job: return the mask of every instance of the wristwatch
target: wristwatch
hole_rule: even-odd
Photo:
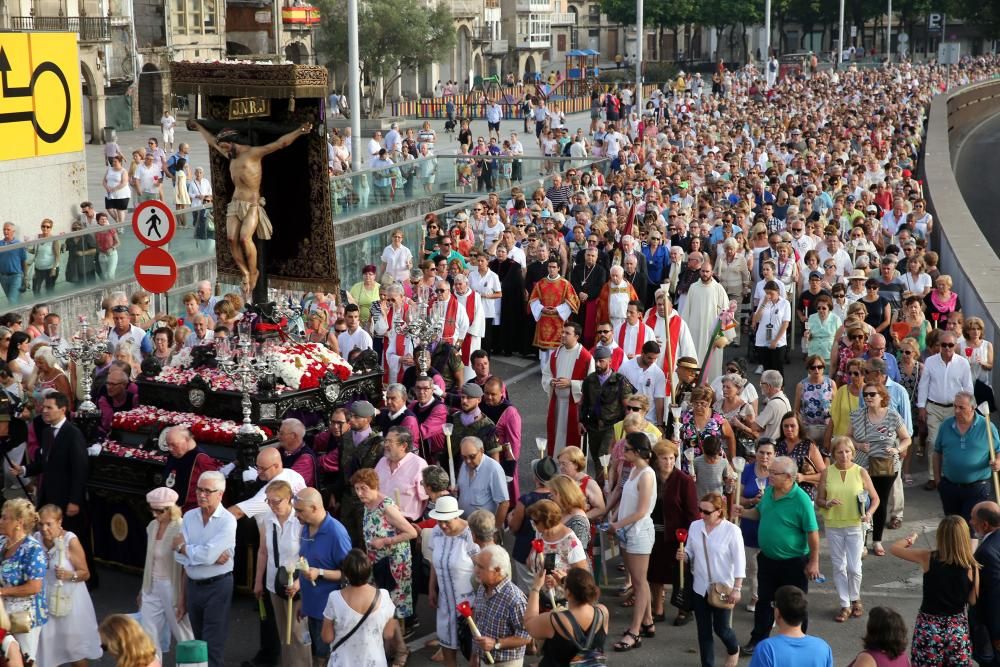
[[[318,569],[318,577],[316,578],[325,579],[325,570],[323,569]]]

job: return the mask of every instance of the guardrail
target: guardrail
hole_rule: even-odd
[[[941,272],[952,276],[955,291],[961,299],[966,316],[973,314],[982,318],[985,324],[984,340],[996,340],[1000,330],[1000,259],[985,237],[963,198],[953,170],[953,162],[963,137],[981,121],[1000,112],[1000,79],[969,85],[952,92],[939,95],[931,105],[920,170],[920,174],[926,185],[925,194],[935,219],[933,242],[940,256],[939,264]],[[994,387],[1000,382],[1000,372],[995,365],[993,372]]]

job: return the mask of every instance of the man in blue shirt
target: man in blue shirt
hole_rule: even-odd
[[[207,642],[209,667],[224,667],[224,651],[233,591],[233,572],[237,523],[235,517],[222,507],[222,497],[226,487],[225,477],[219,471],[206,471],[199,476],[196,490],[198,507],[184,514],[181,531],[172,544],[177,562],[184,567],[187,582],[186,591],[186,606],[195,638]]]
[[[795,586],[787,585],[781,587],[775,592],[774,613],[777,626],[777,634],[760,642],[753,654],[749,667],[833,667],[832,648],[823,639],[807,635],[801,628],[807,616],[807,601],[805,593]]]
[[[0,253],[0,285],[10,304],[15,305],[19,303],[21,290],[26,269],[27,255],[26,251],[23,247],[18,249]],[[19,242],[15,238],[17,230],[16,225],[10,221],[3,225],[3,238],[0,242],[0,246],[12,245]]]
[[[301,594],[301,613],[307,617],[314,659],[318,659],[325,663],[330,653],[330,646],[322,642],[321,635],[323,615],[330,593],[340,588],[341,573],[340,568],[342,562],[352,547],[351,540],[345,527],[326,512],[320,492],[313,488],[306,488],[293,497],[293,509],[297,518],[303,525],[300,546],[300,555],[309,566],[294,583],[290,589],[291,594],[297,591]],[[301,578],[307,579],[312,585],[302,585]]]
[[[1000,470],[1000,455],[990,462],[989,447],[1000,452],[1000,434],[995,426],[977,412],[974,395],[962,390],[954,398],[954,416],[944,420],[938,430],[934,446],[933,462],[935,479],[939,480],[938,487],[943,509],[946,515],[957,514],[969,522],[972,509],[977,503],[991,499],[991,481],[992,471]],[[992,432],[992,440],[987,432],[988,427]]]

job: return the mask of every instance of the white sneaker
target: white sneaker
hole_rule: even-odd
[[[757,597],[755,595],[750,602],[746,605],[746,610],[751,613],[755,612],[755,606],[757,601]]]
[[[762,365],[758,365],[755,370],[754,373],[757,375],[761,375],[763,371],[764,370]]]

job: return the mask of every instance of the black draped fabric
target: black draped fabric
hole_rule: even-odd
[[[490,269],[494,271],[500,279],[502,296],[500,302],[500,339],[495,341],[495,348],[501,353],[520,352],[524,351],[523,335],[526,307],[524,294],[525,284],[520,264],[513,260],[509,259],[503,261],[493,260],[490,264]]]
[[[648,282],[643,274],[637,271],[635,274],[630,274],[626,272],[624,276],[627,281],[632,284],[641,302],[647,307],[651,307],[648,298]]]

